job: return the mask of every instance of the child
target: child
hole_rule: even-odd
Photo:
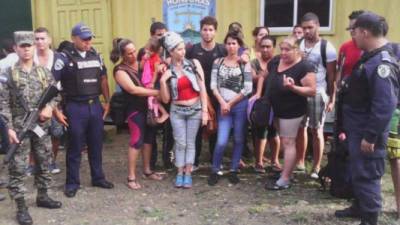
[[[157,38],[150,38],[145,48],[145,55],[144,55],[141,63],[142,71],[142,75],[141,80],[143,85],[147,88],[154,88],[156,83],[158,80],[158,75],[157,68],[160,64],[161,60],[159,56],[159,52],[161,48],[161,44]],[[169,115],[165,109],[158,101],[153,95],[148,98],[148,109],[153,111],[156,118],[156,123],[162,123],[168,119]]]

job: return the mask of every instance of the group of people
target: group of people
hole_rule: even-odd
[[[350,208],[334,213],[339,217],[359,217],[362,224],[376,224],[381,207],[380,182],[383,172],[386,142],[389,134],[389,123],[398,103],[400,74],[395,53],[386,38],[388,26],[384,18],[371,12],[352,12],[349,29],[352,39],[340,49],[339,60],[332,44],[319,36],[319,19],[315,13],[306,13],[290,35],[279,42],[279,55],[275,55],[276,42],[267,27],[256,27],[253,32],[254,46],[244,44],[241,23],[231,23],[222,44],[215,41],[218,24],[214,17],[206,16],[200,22],[201,43],[187,46],[179,34],[167,30],[163,23],[156,22],[151,25],[149,42],[138,51],[133,41],[125,38],[114,38],[110,59],[115,65],[112,74],[126,101],[125,119],[129,128],[127,186],[134,190],[142,188],[137,175],[137,159],[141,151],[143,161],[142,178],[162,181],[162,176],[154,171],[157,129],[161,126],[168,143],[163,145],[163,158],[165,166],[173,162],[178,169],[173,185],[178,188],[191,188],[193,184],[192,173],[199,165],[203,136],[207,136],[209,143],[211,170],[208,180],[209,186],[215,186],[221,177],[223,157],[231,135],[233,143],[228,179],[233,185],[240,182],[239,175],[243,153],[247,146],[247,132],[250,125],[254,148],[256,172],[265,173],[264,153],[268,142],[271,150],[271,166],[278,174],[276,181],[265,184],[268,190],[280,190],[290,188],[294,170],[305,170],[304,161],[308,142],[307,131],[309,127],[312,135],[313,164],[310,176],[318,179],[325,141],[323,131],[326,113],[334,110],[336,101],[338,139],[348,143],[353,191],[355,195],[354,203]],[[24,124],[25,111],[18,98],[24,98],[29,108],[33,108],[48,85],[60,82],[62,89],[61,94],[49,102],[40,112],[38,124],[45,130],[49,129],[52,116],[67,129],[68,145],[66,153],[66,182],[64,192],[67,197],[75,197],[80,185],[79,172],[82,150],[87,148],[93,187],[111,189],[114,185],[106,179],[102,167],[102,150],[103,122],[110,109],[110,98],[106,68],[101,57],[92,47],[93,32],[84,23],[78,23],[71,31],[72,42],[56,53],[50,49],[51,38],[47,29],[39,28],[33,32],[15,32],[14,37],[17,60],[1,74],[0,111],[11,144],[20,144],[9,165],[9,192],[17,204],[17,219],[20,224],[33,224],[25,202],[23,180],[26,175],[26,161],[31,149],[35,164],[35,182],[38,189],[37,206],[48,208],[61,208],[61,202],[51,199],[47,193],[50,181],[49,166],[51,155],[51,142],[48,132],[39,137],[35,132],[24,140],[18,140],[17,133]],[[274,117],[273,123],[262,127],[248,124],[248,115],[252,110],[253,103],[262,98],[271,104]],[[398,210],[400,209],[399,178],[394,176]],[[394,171],[399,169],[396,154],[392,154]],[[44,51],[39,51],[38,43],[46,40]],[[169,156],[170,146],[174,146],[173,161]],[[279,163],[280,148],[283,153],[283,166]],[[392,133],[397,134],[398,121]]]

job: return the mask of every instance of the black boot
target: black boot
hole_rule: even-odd
[[[28,211],[28,207],[26,206],[25,201],[23,197],[22,197],[15,199],[15,201],[17,205],[17,211],[16,218],[19,224],[22,225],[29,225],[33,224],[33,220]]]
[[[349,207],[342,210],[339,210],[335,211],[335,216],[339,218],[361,218],[361,215],[357,201],[354,201],[352,205]]]
[[[52,199],[48,196],[47,191],[46,189],[38,189],[38,195],[37,193],[36,203],[38,207],[41,207],[50,209],[54,209],[61,208],[62,204],[61,202],[57,201],[56,201]]]
[[[376,212],[372,212],[374,213],[363,213],[361,217],[361,224],[359,225],[377,225],[378,223],[378,213]]]

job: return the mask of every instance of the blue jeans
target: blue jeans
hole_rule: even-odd
[[[246,97],[230,109],[232,110],[226,115],[221,115],[221,111],[219,108],[217,113],[218,121],[218,125],[217,142],[214,150],[212,168],[212,172],[219,172],[220,168],[225,149],[228,142],[231,128],[233,127],[234,146],[232,154],[231,171],[237,171],[244,146],[245,137],[246,123],[247,118],[246,113],[248,100]]]

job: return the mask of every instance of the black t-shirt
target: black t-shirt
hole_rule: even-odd
[[[201,43],[198,43],[194,45],[186,50],[186,58],[191,59],[197,59],[200,63],[202,66],[204,72],[205,82],[206,89],[209,96],[213,96],[210,86],[212,66],[215,59],[226,56],[226,50],[223,44],[218,44],[217,42],[215,46],[212,50],[208,51],[204,49],[201,47]]]
[[[283,75],[286,75],[286,77],[290,77],[294,80],[296,85],[302,86],[301,81],[309,72],[314,72],[314,69],[312,65],[306,61],[302,60],[298,63],[287,69],[285,71],[279,72],[277,70],[279,63],[279,57],[276,57],[269,62],[268,67],[269,75],[265,82],[271,82],[270,83],[269,92],[269,96],[274,112],[277,117],[285,119],[289,119],[299,117],[306,114],[307,108],[307,97],[302,96],[295,93],[289,90],[283,86]],[[266,87],[267,83],[263,85]]]

